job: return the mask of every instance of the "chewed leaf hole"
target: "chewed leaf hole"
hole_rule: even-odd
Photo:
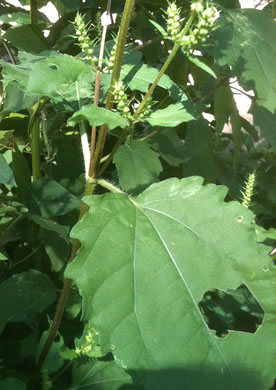
[[[199,303],[199,307],[209,328],[216,331],[216,335],[219,337],[223,337],[227,336],[229,330],[239,331],[251,333],[255,333],[259,326],[262,324],[264,316],[264,311],[258,302],[245,285],[241,285],[239,288],[225,291],[217,289],[210,289],[204,294],[203,298]]]
[[[49,68],[53,70],[58,70],[58,67],[56,65],[52,64],[48,66],[50,67]]]

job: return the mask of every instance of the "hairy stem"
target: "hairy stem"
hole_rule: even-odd
[[[100,85],[102,69],[102,65],[104,53],[104,49],[106,37],[107,29],[107,23],[105,23],[103,27],[103,29],[100,49],[99,58],[96,77],[95,85],[94,106],[98,106],[99,99]],[[96,142],[96,126],[92,127],[91,139],[90,158],[90,162],[88,172],[88,177],[92,176],[92,170],[94,159],[95,148]],[[111,0],[108,0],[107,7],[107,16],[110,16]]]
[[[113,104],[113,94],[112,87],[117,80],[118,82],[120,75],[121,67],[127,35],[128,30],[131,17],[132,10],[134,6],[135,0],[126,0],[121,22],[120,29],[117,42],[117,47],[115,57],[114,65],[112,75],[110,88],[107,99],[105,108],[111,111]],[[94,157],[94,161],[91,173],[91,177],[96,177],[99,165],[102,155],[105,142],[106,135],[107,129],[106,125],[102,125],[100,129],[96,148]]]
[[[99,171],[98,176],[101,177],[103,173],[111,162],[112,161],[115,154],[120,146],[124,141],[126,138],[128,134],[128,127],[126,127],[121,134],[113,148],[111,152],[107,157],[105,161],[103,166],[101,167]]]

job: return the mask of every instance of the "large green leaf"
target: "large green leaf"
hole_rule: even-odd
[[[76,102],[76,107],[85,102],[87,103],[87,99],[91,100],[92,96],[92,84],[95,79],[95,75],[90,66],[79,59],[63,54],[54,53],[48,52],[48,58],[27,56],[21,65],[14,65],[6,63],[2,61],[3,68],[4,84],[5,85],[12,81],[16,81],[20,89],[24,91],[25,95],[30,96],[46,96],[50,98],[55,102],[60,102],[64,100],[71,102]]]
[[[32,320],[35,314],[41,312],[45,309],[52,303],[53,303],[56,297],[56,291],[55,287],[47,275],[35,270],[29,270],[29,271],[16,274],[7,279],[0,284],[0,321],[13,322]]]
[[[269,248],[255,242],[255,232],[252,223],[255,215],[237,202],[223,203],[227,188],[211,184],[202,186],[203,179],[198,176],[180,180],[174,178],[153,185],[134,200],[123,194],[109,194],[84,198],[90,210],[73,230],[72,237],[79,239],[82,246],[75,261],[67,267],[66,276],[72,278],[78,287],[83,298],[84,317],[91,320],[95,328],[100,334],[103,351],[112,351],[116,361],[131,373],[135,381],[141,379],[147,390],[211,389],[216,390],[268,390],[272,385],[276,374],[275,337],[275,319],[276,269],[268,255]],[[265,313],[264,321],[255,334],[230,331],[226,337],[220,339],[208,327],[198,305],[207,290],[214,288],[222,290],[238,288],[241,284],[245,285],[258,301]]]
[[[118,174],[120,186],[127,191],[138,191],[155,182],[158,181],[158,177],[162,169],[158,154],[151,149],[148,144],[143,142],[133,141],[120,147],[114,157],[113,161],[116,166]]]
[[[69,119],[68,124],[73,126],[77,123],[81,122],[83,120],[88,120],[91,126],[99,126],[105,123],[110,130],[111,130],[117,127],[125,128],[128,124],[128,121],[119,114],[120,113],[113,112],[104,108],[98,107],[92,104],[81,107],[80,111],[75,112],[73,116]]]
[[[276,74],[275,70],[276,56],[276,25],[271,13],[252,9],[243,9],[239,10],[228,10],[227,13],[218,20],[216,29],[212,33],[213,38],[212,46],[207,49],[212,54],[219,65],[231,65],[233,73],[236,74],[241,85],[246,88],[253,88],[256,92],[258,104],[268,109],[273,113],[276,108]]]
[[[196,108],[193,104],[189,102],[185,102],[184,104],[180,103],[170,105],[164,109],[160,109],[155,111],[148,117],[145,120],[153,126],[175,127],[184,122],[186,122],[197,119],[198,114]]]

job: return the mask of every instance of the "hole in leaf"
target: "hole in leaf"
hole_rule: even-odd
[[[203,298],[199,303],[199,307],[209,328],[216,331],[216,335],[219,337],[223,337],[227,336],[229,330],[239,331],[251,333],[255,333],[259,326],[262,324],[264,316],[264,312],[262,308],[246,286],[242,284],[239,288],[225,291],[217,289],[210,289],[204,294]]]
[[[58,70],[57,66],[53,64],[52,64],[48,66],[50,67],[49,68],[53,70]]]

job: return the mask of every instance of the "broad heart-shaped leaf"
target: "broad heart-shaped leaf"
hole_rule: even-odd
[[[240,83],[244,88],[248,89],[255,88],[258,104],[268,109],[273,113],[276,108],[276,74],[275,70],[276,56],[276,24],[272,17],[271,13],[252,9],[243,9],[241,10],[227,10],[227,14],[218,19],[215,30],[212,33],[212,38],[211,45],[208,50],[219,65],[231,65],[233,71],[237,76]]]
[[[195,120],[197,118],[198,114],[195,104],[194,106],[191,102],[180,103],[172,104],[164,109],[157,110],[148,117],[145,120],[153,126],[175,127],[184,122]]]
[[[151,186],[134,200],[123,194],[109,194],[88,197],[84,200],[90,207],[88,212],[72,231],[72,237],[80,240],[81,248],[75,260],[67,267],[66,277],[73,278],[83,298],[84,317],[92,321],[94,328],[100,333],[103,352],[112,350],[115,360],[133,376],[134,380],[142,380],[146,390],[208,389],[217,390],[267,390],[272,386],[276,372],[275,338],[276,324],[275,319],[276,269],[268,255],[269,248],[255,242],[255,232],[252,223],[254,214],[236,202],[223,203],[227,191],[225,187],[211,184],[202,186],[203,178],[192,177],[181,180],[173,178]],[[242,284],[246,285],[262,307],[265,313],[264,321],[255,334],[231,331],[225,338],[219,338],[207,326],[198,305],[207,290],[214,288],[223,290],[237,288]]]
[[[91,126],[99,126],[105,123],[110,130],[111,130],[117,127],[125,128],[128,124],[128,121],[124,118],[118,113],[107,110],[104,108],[98,107],[92,104],[88,105],[84,105],[79,111],[75,112],[73,116],[68,120],[68,124],[72,126],[79,122],[83,120],[88,120]]]
[[[137,192],[154,182],[158,181],[158,177],[162,169],[158,154],[150,148],[148,144],[144,142],[133,141],[124,145],[121,145],[114,157],[113,161],[115,164],[117,169],[120,185],[124,190]]]

